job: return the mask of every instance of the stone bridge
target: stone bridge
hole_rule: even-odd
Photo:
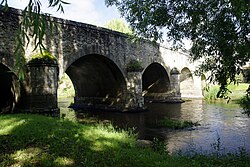
[[[73,83],[75,91],[74,107],[127,111],[144,109],[144,102],[180,102],[182,97],[202,97],[202,87],[205,78],[194,76],[193,73],[199,62],[190,63],[188,60],[188,54],[170,50],[162,45],[143,40],[135,42],[126,35],[121,33],[92,25],[56,18],[53,19],[58,24],[58,29],[54,29],[53,32],[44,38],[44,43],[46,47],[57,59],[57,61],[45,62],[47,61],[33,62],[32,60],[33,40],[25,48],[25,80],[19,80],[15,71],[15,64],[14,53],[16,46],[16,37],[19,24],[21,20],[20,11],[15,9],[10,8],[7,12],[0,11],[0,74],[1,108],[2,112],[16,108],[20,108],[40,112],[57,110],[57,94],[58,82],[63,74],[67,73]]]

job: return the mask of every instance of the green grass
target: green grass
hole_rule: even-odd
[[[157,121],[157,126],[160,127],[175,129],[180,129],[189,128],[194,126],[198,126],[198,123],[194,123],[191,121],[186,120],[182,121],[171,119],[164,119],[160,120],[158,123]]]
[[[229,93],[229,98],[230,96],[231,100],[236,100],[234,101],[241,99],[246,93],[246,91],[249,85],[248,83],[241,83],[239,84],[232,84],[228,85],[227,89],[228,88],[232,93]],[[210,87],[209,88],[209,89],[204,92],[204,99],[210,101],[217,100],[217,97],[216,97],[219,90],[219,85],[215,85]]]
[[[220,157],[216,156],[207,156],[199,155],[192,157],[172,155],[173,156],[155,151],[149,148],[139,148],[135,146],[136,137],[125,131],[116,129],[110,125],[96,124],[80,124],[75,121],[70,121],[66,119],[62,119],[47,117],[39,115],[16,114],[12,115],[4,115],[0,116],[0,167],[11,166],[66,166],[84,166],[88,167],[99,166],[135,167],[148,166],[156,167],[167,166],[250,166],[250,161],[245,154],[233,155],[228,155]]]
[[[228,86],[228,89],[232,91],[232,93],[228,96],[230,96],[232,100],[238,100],[242,98],[242,97],[246,95],[246,91],[248,88],[249,84],[245,83],[241,83],[237,85],[231,84]]]
[[[215,85],[208,88],[208,89],[204,91],[204,99],[209,101],[214,100],[218,99],[217,98],[217,94],[219,90],[219,86],[217,85]]]
[[[249,85],[248,83],[241,83],[237,84],[232,84],[228,85],[228,89],[234,91],[246,91]]]

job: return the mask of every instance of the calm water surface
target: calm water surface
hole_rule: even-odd
[[[242,148],[250,154],[250,118],[246,115],[241,113],[244,111],[236,104],[211,104],[207,103],[202,100],[193,100],[179,104],[171,104],[161,103],[147,104],[148,109],[149,111],[137,113],[126,113],[104,112],[88,112],[88,115],[103,121],[103,120],[112,122],[116,126],[123,128],[135,128],[136,131],[140,139],[144,139],[151,140],[155,137],[159,138],[165,142],[170,153],[174,153],[179,151],[191,153],[194,152],[205,153],[218,152],[220,153],[237,152]],[[199,122],[199,126],[182,130],[173,130],[165,128],[155,128],[158,121],[165,118],[183,120],[190,120],[193,122]],[[64,107],[68,105],[68,101],[65,99],[60,101],[61,111],[68,111],[70,110]],[[81,113],[77,116],[81,117]]]

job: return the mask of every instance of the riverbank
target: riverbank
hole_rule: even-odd
[[[227,87],[231,93],[229,91],[228,97],[230,97],[231,101],[237,101],[241,99],[242,97],[246,95],[246,91],[248,88],[249,84],[247,83],[241,83],[237,84],[231,84]],[[219,85],[213,85],[204,91],[204,99],[210,101],[219,100],[217,97],[217,93],[219,92]],[[226,102],[228,100],[227,98]],[[221,100],[223,99],[219,99]]]
[[[136,136],[130,131],[126,131],[115,128],[109,124],[97,123],[99,124],[80,124],[76,121],[72,121],[65,119],[54,118],[38,115],[15,114],[11,115],[4,115],[0,116],[0,166],[92,166],[148,166],[250,166],[250,161],[243,149],[239,154],[230,154],[222,156],[213,154],[205,156],[201,155],[190,156],[176,155],[172,155],[162,152],[162,149],[148,148],[141,148],[136,146]]]

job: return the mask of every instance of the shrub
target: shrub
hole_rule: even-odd
[[[204,95],[204,99],[207,100],[216,100],[217,99],[217,95],[219,91],[219,86],[213,86],[205,88]]]
[[[130,61],[127,65],[127,71],[132,72],[139,72],[143,70],[142,63],[140,61],[136,60],[130,60]]]
[[[160,120],[158,123],[158,127],[163,127],[173,129],[180,129],[189,128],[194,126],[198,126],[199,125],[198,122],[195,123],[191,121],[186,120],[182,121],[171,119],[162,119],[164,120]]]
[[[250,69],[244,69],[243,72],[244,82],[249,83],[250,81]]]
[[[241,97],[240,104],[243,109],[244,109],[245,113],[247,113],[250,117],[250,86],[249,86],[246,92],[246,94],[242,99]]]

